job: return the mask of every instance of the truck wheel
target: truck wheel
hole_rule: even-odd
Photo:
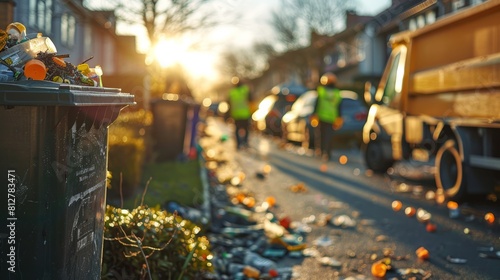
[[[466,193],[466,186],[464,176],[462,161],[459,153],[456,147],[455,140],[449,139],[438,150],[435,163],[436,171],[435,179],[437,188],[443,192],[448,197],[457,200],[463,199]]]
[[[365,152],[365,162],[368,168],[372,170],[377,173],[383,173],[387,171],[387,169],[393,165],[393,161],[389,152],[388,149],[391,149],[390,145],[385,145],[381,140],[374,140],[376,141],[371,141],[366,145]],[[385,146],[389,146],[387,150]]]

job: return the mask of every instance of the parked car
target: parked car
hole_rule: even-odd
[[[258,108],[252,115],[254,126],[258,131],[274,136],[282,136],[282,131],[281,120],[284,114],[288,112],[297,98],[307,91],[307,88],[299,85],[290,84],[286,85],[282,85],[274,87],[267,96],[262,99],[258,106]]]
[[[318,121],[311,118],[314,111],[315,104],[317,99],[317,93],[314,89],[306,92],[297,99],[291,108],[291,110],[284,115],[282,119],[282,136],[285,141],[299,144],[305,148],[314,148],[316,142],[314,130],[318,125]],[[347,90],[341,90],[340,92],[342,99],[340,106],[340,110],[343,120],[343,124],[341,128],[334,131],[333,136],[346,136],[351,137],[360,143],[362,130],[366,120],[367,114],[367,107],[358,99],[358,95],[355,92]]]

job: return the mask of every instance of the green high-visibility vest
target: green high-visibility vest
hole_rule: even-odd
[[[243,86],[232,88],[230,91],[229,96],[231,115],[232,119],[239,120],[250,119],[251,113],[248,98],[249,100],[249,90],[248,86],[244,85]]]
[[[322,86],[318,86],[317,90],[318,94],[318,105],[316,112],[320,121],[328,122],[333,123],[339,114],[339,105],[341,101],[340,89],[329,89]]]

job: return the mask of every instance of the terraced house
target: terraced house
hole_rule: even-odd
[[[353,11],[346,11],[345,18],[345,29],[332,36],[326,36],[314,33],[311,34],[309,46],[283,54],[270,60],[268,69],[263,76],[255,80],[255,87],[260,91],[264,91],[277,84],[292,81],[314,88],[321,74],[328,71],[335,73],[344,87],[349,88],[361,93],[365,82],[370,81],[375,85],[381,76],[390,51],[387,44],[391,35],[406,30],[415,30],[433,22],[442,17],[481,3],[486,0],[393,0],[388,8],[373,16],[360,15]]]
[[[133,93],[137,97],[142,97],[144,89],[145,57],[136,51],[136,36],[128,36],[118,35],[116,31],[117,19],[113,11],[107,10],[92,10],[84,5],[84,0],[0,0],[0,28],[5,29],[10,22],[20,22],[26,27],[28,35],[34,36],[38,33],[50,38],[56,47],[58,54],[66,54],[70,56],[65,60],[76,65],[87,60],[89,65],[100,65],[103,70],[104,87],[120,88],[125,92]],[[137,100],[139,104],[142,100]]]

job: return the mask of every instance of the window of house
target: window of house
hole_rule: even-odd
[[[338,55],[336,63],[338,67],[342,68],[346,66],[347,62],[346,51],[345,46],[339,44],[336,50],[336,51]]]
[[[75,29],[76,21],[74,16],[70,14],[66,13],[64,13],[61,17],[61,43],[68,47],[72,47],[74,46],[75,34]]]
[[[414,19],[410,19],[409,24],[409,30],[412,31],[416,30],[417,28],[417,24],[415,19],[413,18]]]
[[[471,0],[471,4],[472,6],[480,4],[485,1],[483,0]]]
[[[465,5],[465,0],[453,0],[452,5],[453,12],[454,11],[456,11],[464,7]]]
[[[37,23],[36,11],[37,7],[37,0],[29,0],[29,15],[28,24],[31,26],[35,26]]]
[[[417,18],[417,24],[418,28],[421,28],[425,26],[426,24],[426,23],[424,15],[419,15]]]
[[[435,11],[429,11],[426,15],[426,22],[427,24],[431,24],[435,22],[436,20],[436,15]]]
[[[93,52],[92,47],[93,40],[91,27],[89,25],[85,25],[84,30],[84,47],[85,57],[91,57]]]
[[[45,21],[43,30],[47,33],[49,33],[50,35],[52,28],[52,0],[45,0],[45,7],[46,5],[45,14]]]
[[[355,47],[356,45],[355,52],[356,63],[357,62],[363,61],[366,57],[365,44],[365,40],[361,37],[357,37],[355,40]]]
[[[50,34],[52,30],[52,14],[53,0],[29,0],[28,4],[29,6],[28,11],[29,9],[28,24],[29,26],[34,28],[38,31],[46,34]]]
[[[330,65],[333,61],[332,57],[330,56],[332,55],[328,55],[324,56],[323,60],[325,64],[326,65]]]

